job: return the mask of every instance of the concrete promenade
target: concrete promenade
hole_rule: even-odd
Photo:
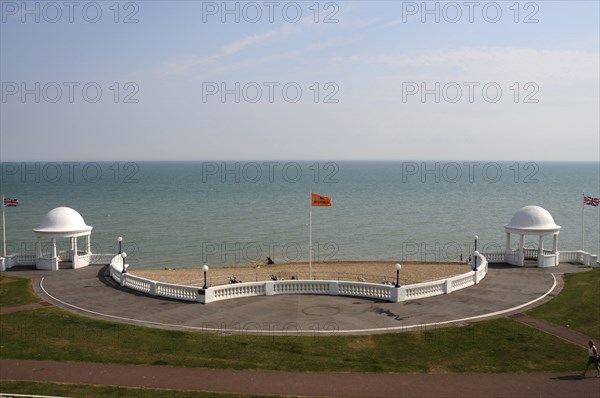
[[[108,266],[92,266],[76,270],[68,269],[52,272],[20,270],[7,273],[33,278],[35,292],[50,303],[87,316],[142,325],[184,330],[205,330],[231,333],[324,334],[356,334],[390,332],[441,326],[515,314],[547,301],[559,293],[562,285],[560,274],[585,271],[590,268],[577,265],[565,264],[550,268],[525,268],[491,264],[488,276],[479,284],[447,295],[397,303],[341,296],[289,295],[241,298],[217,302],[206,305],[154,297],[120,287],[108,275]]]

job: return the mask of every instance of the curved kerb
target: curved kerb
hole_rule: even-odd
[[[557,285],[556,275],[552,272],[553,283],[550,289],[540,296],[523,304],[502,310],[470,317],[461,318],[438,322],[378,328],[349,329],[341,330],[312,330],[311,334],[327,335],[358,334],[366,333],[397,332],[409,331],[415,329],[423,329],[479,320],[498,316],[516,311],[529,306],[543,299],[553,292]],[[244,330],[225,328],[213,328],[174,324],[150,321],[107,314],[100,312],[91,310],[74,305],[51,295],[43,286],[44,277],[39,282],[40,288],[48,297],[65,306],[82,312],[97,316],[119,321],[159,327],[181,329],[193,331],[239,334],[239,333],[250,334],[264,334],[264,331],[258,330]],[[274,330],[269,333],[275,335],[295,335],[299,334],[297,330]]]

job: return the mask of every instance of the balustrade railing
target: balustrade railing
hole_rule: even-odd
[[[13,259],[15,265],[19,266],[34,265],[36,264],[36,255],[34,254],[17,254]]]
[[[110,276],[122,286],[153,295],[189,301],[197,301],[203,303],[244,297],[297,294],[338,295],[371,298],[395,302],[423,298],[448,293],[474,285],[486,276],[488,269],[488,263],[486,257],[480,254],[477,259],[478,269],[461,275],[441,280],[402,286],[397,288],[393,285],[346,281],[328,280],[278,280],[238,283],[226,285],[220,285],[203,289],[188,285],[179,285],[150,280],[122,272],[123,268],[122,259],[118,255],[113,257],[110,263]]]

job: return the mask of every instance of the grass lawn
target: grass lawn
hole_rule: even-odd
[[[26,278],[10,277],[0,274],[0,307],[5,307],[25,304],[34,303],[41,301],[33,292],[31,286],[31,280]]]
[[[414,332],[363,336],[275,336],[225,335],[165,330],[104,321],[80,316],[58,308],[43,308],[4,315],[0,316],[0,357],[7,358],[55,360],[239,369],[297,371],[384,372],[436,373],[445,372],[499,372],[572,371],[580,368],[584,349],[506,318],[497,319],[464,326]]]
[[[363,336],[281,336],[225,335],[165,330],[105,321],[82,316],[54,307],[17,312],[0,316],[0,358],[43,359],[63,361],[75,361],[257,370],[422,373],[445,373],[573,371],[580,370],[585,352],[583,348],[506,318],[495,319],[467,325],[409,332]],[[557,314],[557,321],[580,314],[581,290],[598,292],[598,270],[567,277],[565,292],[569,292],[560,305],[564,312],[544,308],[553,305],[562,295],[537,310]],[[585,316],[578,325],[598,324],[598,319],[582,310]],[[19,289],[30,291],[30,285],[20,282],[15,296],[25,296]],[[584,303],[588,309],[598,308],[597,301],[585,299]]]
[[[276,398],[280,396],[272,395],[253,395],[205,392],[185,391],[158,389],[133,388],[72,384],[20,381],[12,381],[0,380],[0,393],[39,395],[68,396],[75,396],[81,398],[115,398],[119,397],[138,398],[162,398],[166,397],[173,398],[246,398],[263,397]]]
[[[587,272],[566,275],[564,276],[565,286],[561,293],[556,298],[541,306],[533,309],[527,312],[528,315],[542,319],[552,323],[578,331],[595,339],[596,344],[600,341],[600,269],[594,269]]]

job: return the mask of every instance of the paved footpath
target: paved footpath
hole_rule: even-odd
[[[293,395],[325,397],[434,397],[438,398],[471,397],[502,398],[507,397],[596,398],[600,397],[600,379],[590,375],[584,379],[576,374],[539,373],[529,374],[467,374],[463,375],[449,374],[369,374],[347,373],[297,373],[265,371],[248,371],[127,365],[58,362],[50,361],[0,360],[0,378],[6,380],[14,379],[100,385],[241,393]]]

